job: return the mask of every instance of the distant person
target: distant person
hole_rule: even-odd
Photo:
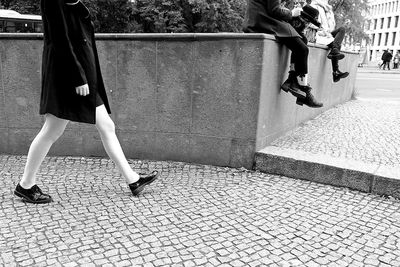
[[[279,43],[283,44],[292,51],[292,58],[294,62],[294,68],[292,76],[289,74],[289,81],[282,84],[281,89],[294,95],[297,99],[296,103],[300,105],[306,105],[310,107],[321,107],[324,105],[317,101],[311,93],[312,89],[309,84],[308,69],[308,60],[309,50],[302,38],[289,23],[292,19],[301,15],[302,9],[297,7],[291,11],[282,5],[284,4],[279,0],[249,0],[244,27],[244,32],[251,33],[257,32],[262,33],[273,34]]]
[[[392,59],[393,55],[392,54],[389,50],[388,48],[387,51],[384,57],[384,61],[383,70],[385,70],[386,66],[389,71],[390,69],[390,63]]]
[[[382,55],[381,58],[382,62],[379,66],[379,70],[380,69],[384,66],[386,65],[386,54],[387,54],[389,50],[387,49],[388,50],[384,50]]]
[[[398,67],[400,60],[400,56],[399,51],[397,51],[393,58],[393,64],[394,62],[393,69],[398,69]]]
[[[316,35],[315,42],[321,44],[327,45],[330,50],[327,56],[331,60],[332,66],[332,74],[333,82],[337,82],[341,79],[345,78],[350,74],[347,72],[341,72],[339,69],[339,60],[343,59],[346,56],[340,52],[342,43],[344,39],[346,30],[345,31],[345,27],[351,22],[348,20],[346,21],[344,26],[336,28],[336,24],[335,20],[332,6],[328,4],[328,0],[312,0],[311,5],[316,8],[319,12],[319,16],[318,20],[321,24],[321,27],[317,30]]]
[[[386,66],[388,70],[390,70],[390,63],[392,59],[393,55],[392,54],[389,50],[388,48],[387,50],[383,57],[383,70],[385,70]]]
[[[110,109],[104,85],[101,74],[91,18],[89,11],[80,0],[41,0],[41,6],[44,34],[44,40],[42,74],[42,88],[40,106],[40,114],[46,115],[43,127],[33,141],[28,152],[27,160],[22,178],[16,187],[14,194],[27,202],[34,203],[48,203],[52,201],[52,197],[42,192],[36,183],[36,175],[40,166],[52,145],[63,133],[69,121],[95,124],[100,135],[104,147],[106,151],[124,177],[133,195],[137,196],[142,189],[156,179],[158,172],[154,171],[147,174],[139,174],[133,171],[126,159],[115,133],[115,126],[109,115]]]

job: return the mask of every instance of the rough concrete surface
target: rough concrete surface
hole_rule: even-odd
[[[50,157],[46,159],[38,175],[39,185],[53,196],[55,202],[43,205],[26,204],[13,196],[12,192],[21,177],[26,157],[1,155],[0,160],[0,266],[282,266],[400,266],[400,204],[398,200],[315,183],[252,171],[175,162],[129,160],[135,170],[157,169],[162,171],[161,176],[138,197],[131,196],[126,185],[110,160],[97,158]]]
[[[293,95],[280,91],[280,86],[287,77],[289,56],[288,49],[277,42],[273,36],[264,34],[221,33],[215,34],[115,34],[97,35],[99,58],[114,121],[117,128],[117,133],[124,147],[133,147],[126,150],[127,157],[158,160],[174,160],[222,166],[251,168],[255,152],[280,135],[332,106],[350,99],[353,91],[356,71],[356,54],[346,52],[346,58],[340,62],[351,73],[347,79],[334,84],[331,80],[331,62],[326,59],[327,49],[322,46],[310,45],[310,69],[311,83],[317,98],[324,102],[323,109],[312,109],[296,105]],[[39,34],[2,34],[0,38],[0,103],[4,103],[0,108],[0,153],[22,155],[26,154],[30,143],[42,125],[43,117],[38,116],[40,98],[41,56],[43,42]],[[107,156],[99,147],[99,137],[94,138],[96,129],[88,125],[70,124],[59,142],[50,150],[50,155],[67,156]]]

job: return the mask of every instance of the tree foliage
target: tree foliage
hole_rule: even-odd
[[[241,31],[247,0],[137,0],[134,5],[135,7],[133,17],[137,24],[143,26],[139,30],[143,32],[237,32]]]
[[[368,12],[369,7],[368,0],[330,0],[329,2],[333,7],[334,12],[337,25],[343,25],[346,20],[350,21],[348,28],[347,33],[354,42],[361,42],[362,39],[368,38],[368,37],[364,30],[364,24],[366,20],[365,16]]]
[[[14,10],[22,14],[34,14],[39,15],[40,13],[40,1],[38,0],[0,0],[0,8],[5,9],[9,9]]]
[[[154,32],[159,33],[182,32],[241,32],[247,4],[247,0],[137,0],[133,1],[127,0],[81,0],[87,5],[91,12],[97,32]],[[349,36],[356,42],[365,37],[364,28],[364,17],[368,9],[368,0],[330,0],[329,2],[333,7],[336,17],[336,21],[338,25],[342,25],[344,21],[348,19],[351,21],[348,32]],[[1,8],[12,9],[24,14],[40,14],[40,0],[0,0]]]

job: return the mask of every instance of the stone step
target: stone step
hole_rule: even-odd
[[[336,186],[345,187],[352,189],[375,194],[400,198],[400,166],[392,166],[372,164],[345,158],[337,158],[330,156],[291,149],[273,146],[269,146],[255,154],[255,169],[265,173],[275,174],[295,178]]]

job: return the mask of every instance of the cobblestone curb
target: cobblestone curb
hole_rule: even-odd
[[[268,147],[256,154],[255,161],[255,168],[261,171],[338,186],[342,186],[357,190],[400,198],[400,109],[399,102],[385,101],[373,101],[353,100],[330,109],[276,140]]]
[[[370,164],[350,159],[332,157],[322,154],[317,154],[301,151],[270,146],[255,154],[255,169],[263,172],[312,181],[325,184],[350,188],[361,191],[400,198],[400,168],[390,166],[374,164]]]

